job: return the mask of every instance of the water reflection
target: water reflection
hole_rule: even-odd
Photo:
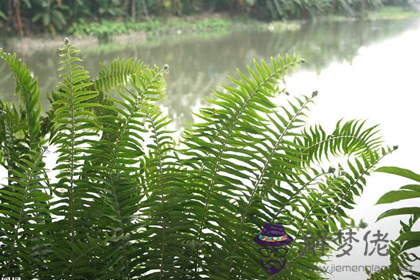
[[[419,23],[416,19],[406,21],[364,21],[304,24],[299,30],[278,33],[258,30],[244,30],[220,33],[203,34],[199,36],[187,34],[173,37],[164,37],[144,43],[109,44],[83,50],[80,54],[84,61],[85,68],[95,77],[100,69],[99,62],[109,63],[113,59],[117,57],[129,57],[134,56],[150,64],[164,65],[169,63],[171,71],[167,76],[168,90],[168,98],[163,102],[168,109],[177,126],[183,126],[183,123],[192,121],[191,110],[220,83],[229,83],[228,75],[235,75],[235,67],[245,71],[247,65],[252,63],[253,58],[262,58],[267,59],[271,56],[288,52],[295,52],[306,59],[308,63],[304,65],[305,69],[319,73],[331,63],[347,61],[351,63],[361,47],[381,42],[414,27]],[[58,50],[53,50],[38,51],[32,54],[17,54],[24,60],[39,79],[40,88],[43,93],[52,90],[59,80],[57,71],[58,67]],[[13,100],[14,83],[5,64],[0,63],[0,96],[7,100]],[[3,43],[7,50],[12,50],[13,46]],[[44,97],[43,102],[46,109],[48,102]]]

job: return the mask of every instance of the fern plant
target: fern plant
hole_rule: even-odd
[[[289,248],[288,261],[284,271],[271,277],[279,279],[323,279],[322,272],[310,268],[327,260],[321,255],[304,254],[303,236],[309,231],[334,231],[357,226],[346,212],[355,205],[354,198],[362,193],[371,170],[393,149],[383,146],[376,126],[366,127],[362,120],[338,121],[334,131],[329,134],[319,125],[307,127],[305,119],[318,93],[282,100],[284,89],[279,81],[289,72],[306,61],[296,55],[272,58],[270,63],[254,61],[247,74],[238,71],[238,78],[231,77],[234,86],[225,86],[206,101],[210,104],[195,113],[198,121],[186,127],[179,140],[174,138],[169,119],[157,104],[166,94],[164,75],[170,67],[150,67],[133,58],[128,60],[116,59],[108,66],[104,66],[97,79],[92,79],[82,65],[75,46],[66,39],[61,50],[61,83],[48,95],[53,109],[41,115],[38,84],[25,65],[13,55],[0,51],[0,56],[9,66],[16,80],[16,92],[21,98],[20,107],[1,101],[0,161],[8,176],[0,189],[0,272],[1,276],[47,279],[252,279],[268,278],[266,272],[261,268],[257,249],[252,241],[266,222],[283,224],[295,241]],[[345,157],[346,161],[336,168],[326,167],[331,157]],[[53,170],[47,170],[45,162],[54,153],[57,157]]]

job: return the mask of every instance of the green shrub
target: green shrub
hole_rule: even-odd
[[[171,19],[164,23],[158,20],[155,20],[148,22],[119,21],[119,22],[103,20],[100,22],[87,22],[83,19],[80,19],[78,23],[74,23],[69,30],[69,33],[74,35],[81,36],[91,35],[99,37],[108,37],[113,35],[124,34],[141,31],[153,33],[166,33],[180,30],[183,31],[222,31],[230,28],[231,24],[230,20],[214,18],[191,22],[177,19]]]
[[[290,245],[287,265],[279,276],[289,279],[323,279],[322,271],[307,269],[326,260],[321,254],[304,254],[303,235],[310,231],[334,231],[356,226],[346,212],[355,205],[354,198],[362,193],[369,173],[392,149],[383,146],[376,126],[366,128],[363,121],[340,121],[330,135],[319,125],[307,127],[304,120],[318,93],[314,92],[309,96],[293,97],[280,102],[284,92],[278,82],[284,75],[305,61],[295,56],[271,58],[270,65],[263,61],[248,68],[248,76],[238,71],[239,78],[230,78],[235,86],[224,86],[208,100],[209,105],[195,113],[199,120],[183,131],[180,141],[175,141],[169,119],[155,103],[165,97],[164,75],[170,67],[150,67],[134,59],[116,59],[108,66],[104,66],[97,79],[92,79],[80,63],[76,48],[66,40],[61,51],[61,82],[49,97],[52,109],[43,115],[37,80],[16,56],[0,51],[0,56],[9,65],[16,80],[16,93],[21,97],[19,106],[1,101],[0,161],[8,176],[0,190],[0,275],[5,276],[19,276],[25,279],[194,279],[208,277],[215,279],[266,279],[267,275],[260,265],[257,248],[252,240],[266,222],[283,224],[296,241]],[[329,166],[329,158],[346,156],[346,163],[337,169]],[[57,155],[53,171],[47,169],[45,161],[50,155]]]

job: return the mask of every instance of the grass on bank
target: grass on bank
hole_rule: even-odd
[[[163,34],[174,33],[191,32],[214,31],[222,31],[230,28],[232,21],[231,19],[214,17],[201,20],[189,21],[179,18],[174,18],[170,19],[165,22],[158,20],[154,20],[146,22],[120,21],[115,21],[103,20],[99,22],[88,22],[84,19],[80,19],[79,22],[73,24],[69,30],[69,33],[76,36],[86,36],[91,35],[99,37],[105,37],[114,35],[127,34],[135,32],[145,32],[153,34]]]
[[[82,18],[77,22],[73,23],[69,29],[66,35],[72,35],[76,37],[84,37],[91,36],[107,40],[116,35],[131,34],[139,33],[147,34],[147,40],[159,38],[162,35],[177,35],[185,33],[206,34],[224,33],[229,32],[233,29],[242,29],[255,28],[272,32],[296,31],[300,29],[304,21],[300,20],[280,21],[264,22],[242,17],[233,19],[223,14],[209,14],[198,17],[182,17],[178,18],[174,17],[166,20],[156,19],[141,22],[104,20],[92,22]],[[366,12],[364,20],[402,20],[420,17],[420,12],[414,10],[401,7],[391,6],[383,6],[380,10],[376,11]],[[321,22],[335,22],[360,20],[360,17],[352,17],[333,14],[311,18],[312,21]]]
[[[401,7],[385,6],[383,8],[377,11],[369,12],[368,15],[368,19],[371,20],[400,20],[409,19],[413,18],[420,17],[420,11],[416,11],[411,9],[406,9]]]
[[[364,18],[358,17],[352,17],[340,15],[329,15],[316,17],[312,19],[312,21],[319,22],[344,22],[348,21],[361,20],[361,19],[373,21],[380,20],[406,20],[414,18],[420,17],[420,12],[418,11],[407,9],[402,7],[388,6],[383,6],[380,10],[376,11],[367,12]],[[294,20],[290,21],[273,21],[269,23],[260,23],[260,30],[266,30],[271,32],[275,32],[292,31],[299,30],[303,21],[299,20]]]
[[[375,11],[370,11],[366,12],[364,16],[354,17],[348,17],[340,15],[333,15],[323,16],[316,19],[322,21],[329,21],[333,22],[342,21],[346,21],[358,19],[373,20],[371,21],[378,20],[403,20],[415,18],[420,16],[420,12],[412,9],[398,6],[382,6],[379,10]]]
[[[196,32],[225,31],[231,28],[233,24],[233,19],[226,17],[211,17],[203,19],[197,19],[193,20],[184,18],[172,18],[166,21],[162,21],[157,19],[145,22],[119,21],[103,20],[99,22],[89,22],[82,18],[70,27],[69,34],[82,37],[91,35],[100,38],[109,37],[115,35],[128,34],[136,32],[145,32],[150,35],[173,34],[178,34],[186,32]],[[420,12],[400,7],[384,6],[379,10],[366,13],[365,19],[370,20],[400,20],[420,17]],[[289,30],[298,30],[302,21],[274,21],[269,23],[257,22],[253,22],[252,26],[258,26],[269,31],[275,31],[279,32]],[[355,20],[356,18],[338,15],[329,15],[313,18],[314,21],[326,21],[331,22]],[[244,20],[239,19],[240,25],[245,25],[249,26],[249,23]]]

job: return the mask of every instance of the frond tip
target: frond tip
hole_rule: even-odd
[[[39,140],[40,128],[41,130],[40,123],[41,108],[40,97],[40,93],[37,79],[32,77],[31,73],[26,64],[19,59],[18,61],[16,54],[5,53],[0,47],[0,58],[6,61],[13,74],[16,84],[15,94],[19,96],[19,100],[24,106],[24,114],[29,129],[30,141],[31,143],[35,143]]]
[[[103,69],[99,72],[99,76],[94,82],[96,89],[106,91],[104,92],[109,92],[114,89],[129,84],[130,79],[133,77],[142,75],[147,70],[141,61],[133,58],[126,60],[117,58],[112,61],[111,62],[109,67],[101,63]]]

